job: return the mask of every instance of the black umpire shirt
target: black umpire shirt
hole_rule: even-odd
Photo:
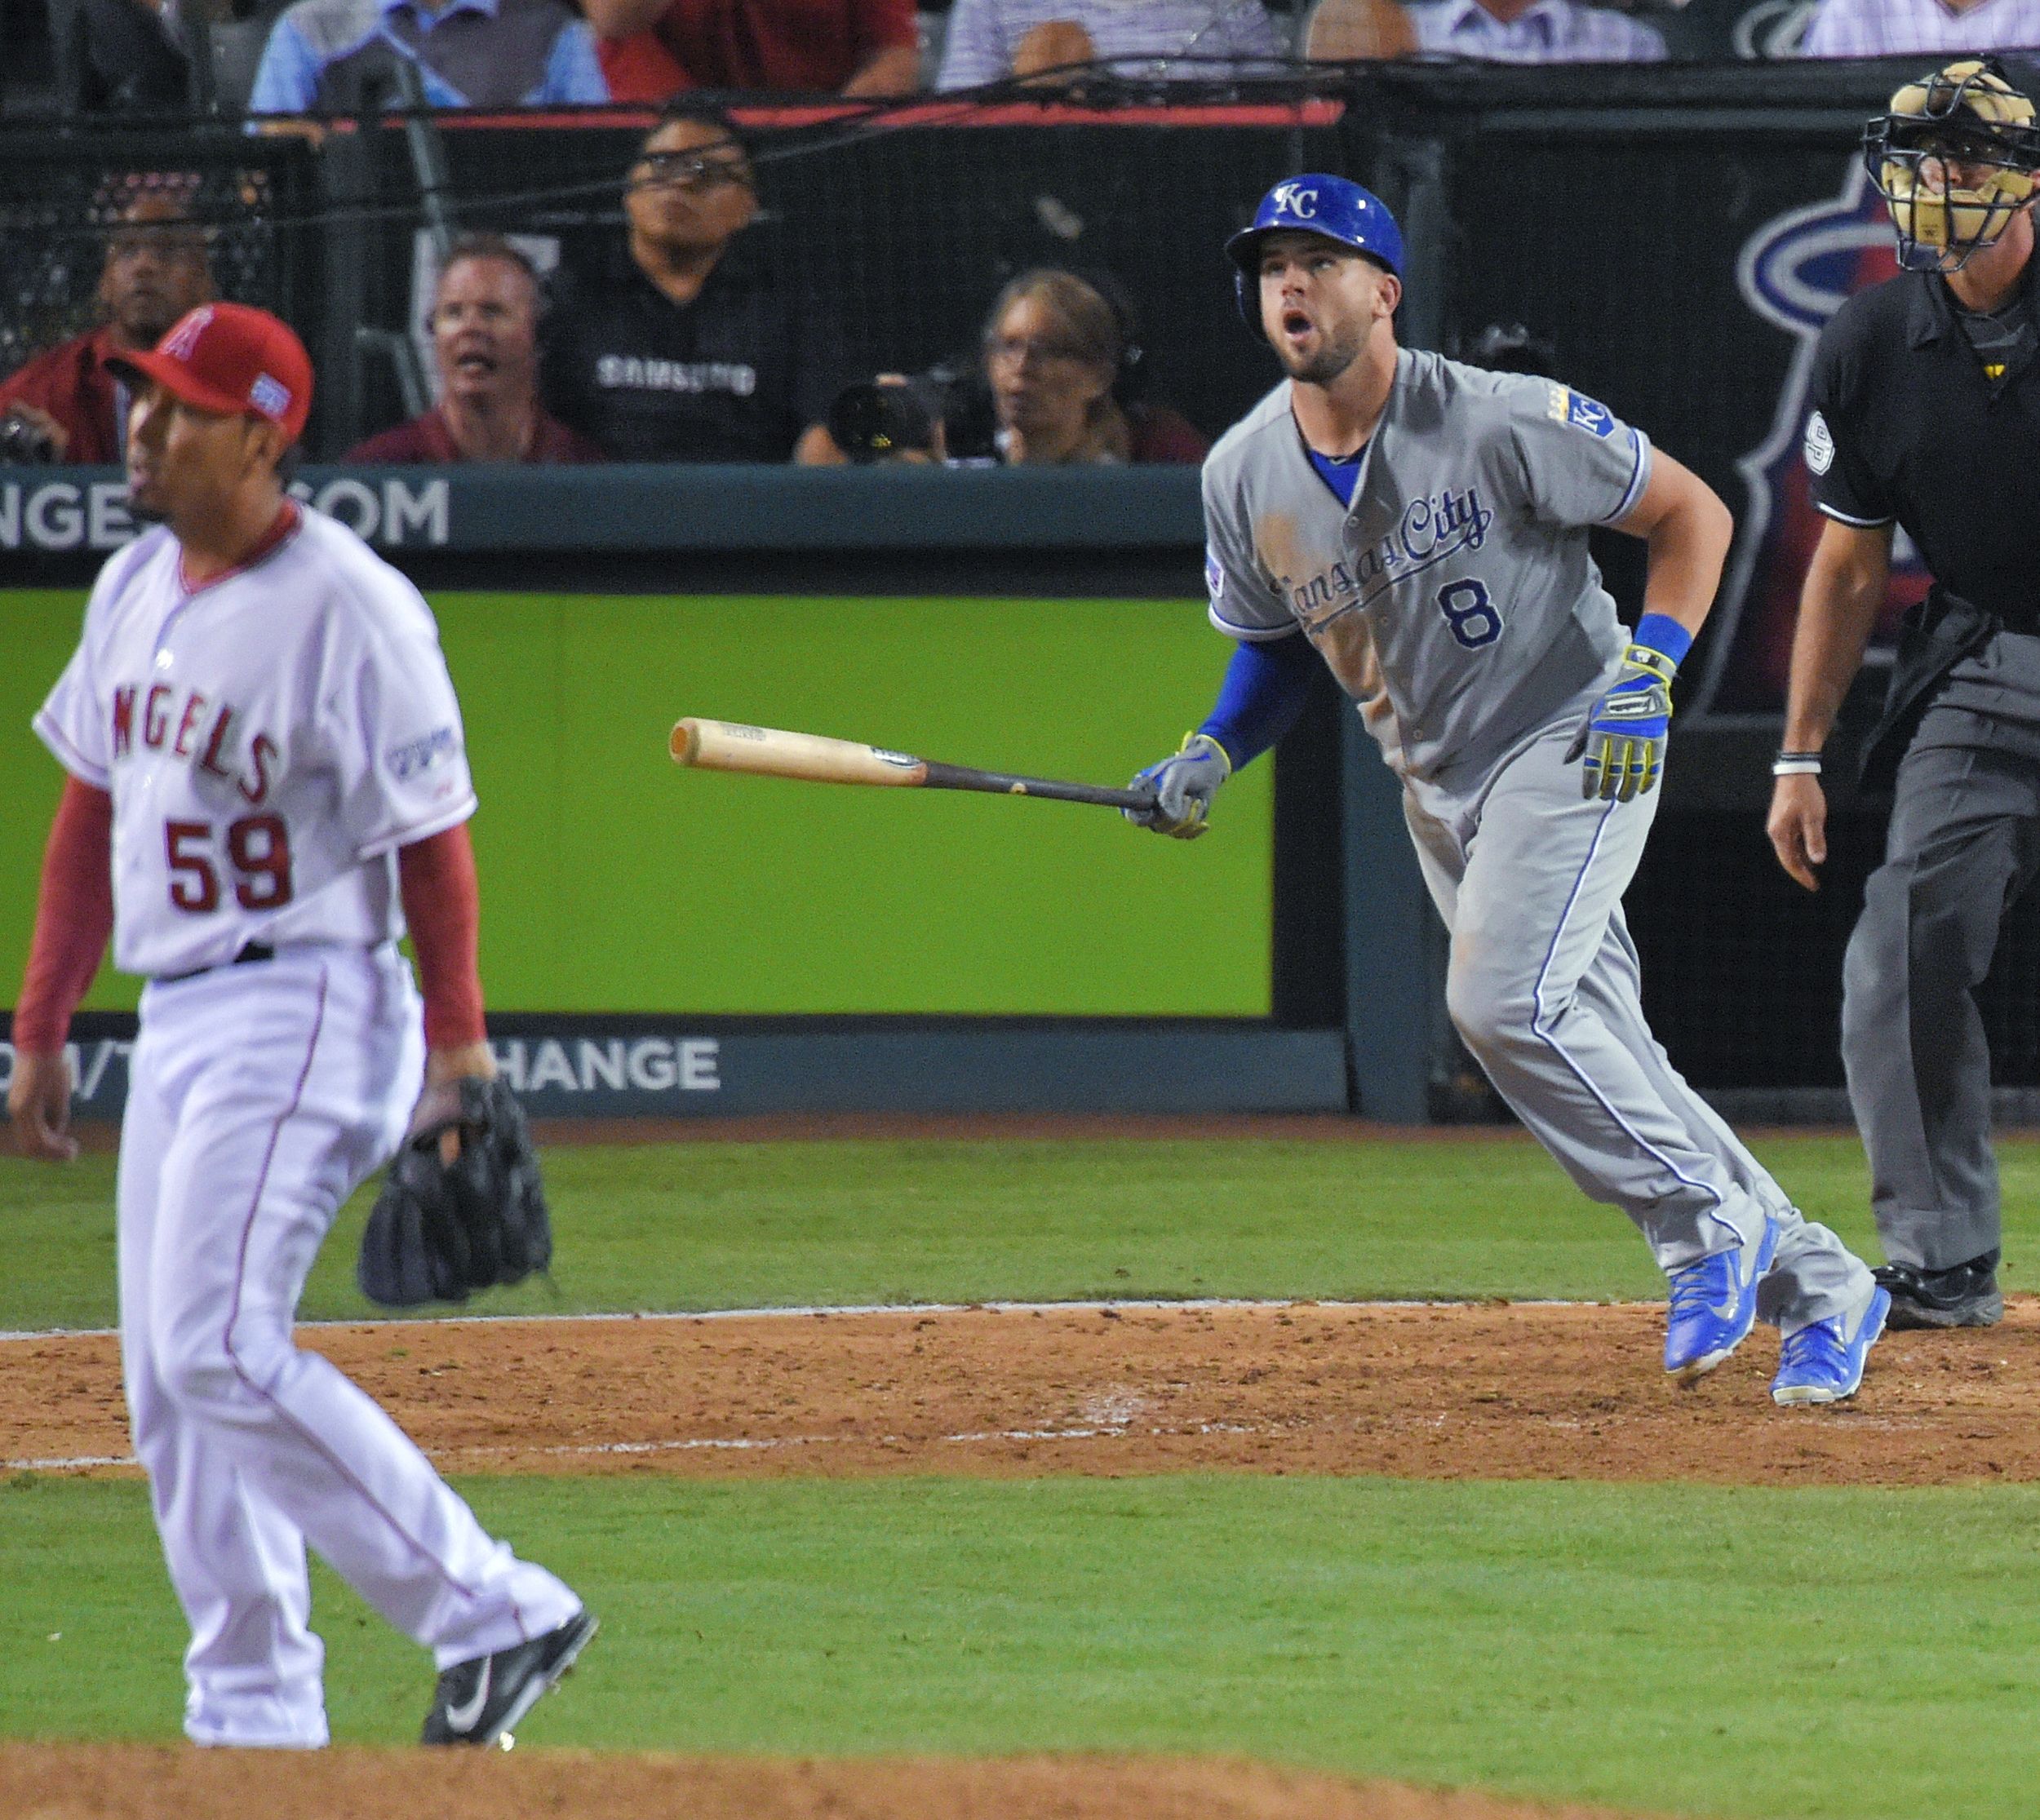
[[[2015,363],[1988,374],[1942,277],[1932,273],[1904,273],[1847,299],[1825,329],[1816,348],[1804,449],[1819,509],[1844,524],[1867,527],[1896,523],[1909,535],[1939,587],[1996,616],[2007,630],[2040,632],[2040,363],[2029,336]],[[2027,310],[2040,306],[2040,255],[2035,255],[2020,281]]]
[[[552,414],[620,461],[783,463],[807,427],[825,419],[842,374],[834,321],[815,300],[782,282],[768,249],[753,229],[731,241],[691,303],[676,305],[659,291],[622,248],[598,272],[557,276],[547,321],[542,381],[543,400]]]

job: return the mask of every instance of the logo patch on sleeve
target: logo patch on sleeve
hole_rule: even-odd
[[[1208,546],[1205,568],[1205,576],[1209,598],[1214,604],[1222,600],[1224,592],[1225,573],[1223,566],[1217,553]]]
[[[1601,439],[1605,439],[1611,436],[1615,427],[1615,418],[1605,406],[1591,399],[1575,392],[1570,394],[1566,420],[1572,426]]]
[[[449,724],[390,750],[384,759],[392,774],[400,782],[407,782],[457,756],[462,748],[458,728]]]
[[[1833,437],[1821,413],[1816,410],[1808,418],[1803,440],[1803,457],[1807,467],[1815,476],[1825,476],[1832,465],[1836,450]]]

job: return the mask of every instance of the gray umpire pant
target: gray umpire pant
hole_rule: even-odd
[[[1873,876],[1845,957],[1842,1047],[1852,1105],[1871,1167],[1874,1213],[1888,1260],[1931,1270],[1950,1269],[2000,1246],[2000,1183],[1991,1140],[1991,1062],[1975,991],[1989,973],[2005,910],[2040,870],[2040,752],[2011,728],[1991,743],[1992,722],[1966,709],[1940,705],[1929,711],[1900,767],[1884,863]]]
[[[1563,757],[1579,720],[1576,713],[1550,726],[1501,764],[1477,793],[1462,802],[1412,787],[1404,808],[1427,884],[1452,938],[1446,998],[1455,1025],[1499,1092],[1586,1195],[1624,1210],[1668,1273],[1753,1238],[1767,1215],[1781,1227],[1776,1263],[1758,1288],[1758,1314],[1785,1331],[1861,1307],[1872,1287],[1869,1271],[1826,1227],[1803,1220],[1770,1175],[1679,1074],[1645,1025],[1637,956],[1620,910],[1658,807],[1656,792],[1623,804],[1582,799],[1580,766]]]

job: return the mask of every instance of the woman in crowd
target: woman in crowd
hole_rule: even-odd
[[[1067,271],[1040,268],[1018,275],[1000,292],[987,317],[983,341],[984,370],[996,419],[996,442],[1000,459],[1008,465],[1109,463],[1201,463],[1208,441],[1178,412],[1139,399],[1143,361],[1129,308],[1108,298],[1100,286]]]

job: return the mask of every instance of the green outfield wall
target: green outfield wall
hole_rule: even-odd
[[[1117,782],[1170,748],[1207,708],[1227,649],[1189,600],[813,598],[451,592],[432,596],[464,711],[482,808],[473,823],[485,894],[483,968],[490,1003],[508,1011],[715,1014],[877,1013],[1262,1016],[1271,1010],[1272,784],[1266,764],[1229,783],[1211,835],[1193,844],[1153,839],[1103,810],[982,796],[856,789],[681,772],[665,755],[670,723],[690,712],[849,736],[958,762]],[[27,723],[74,644],[83,596],[76,591],[0,591],[7,658],[0,672],[0,971],[17,981],[27,947],[41,847],[60,777]],[[131,1007],[135,985],[106,971],[87,1006]]]

